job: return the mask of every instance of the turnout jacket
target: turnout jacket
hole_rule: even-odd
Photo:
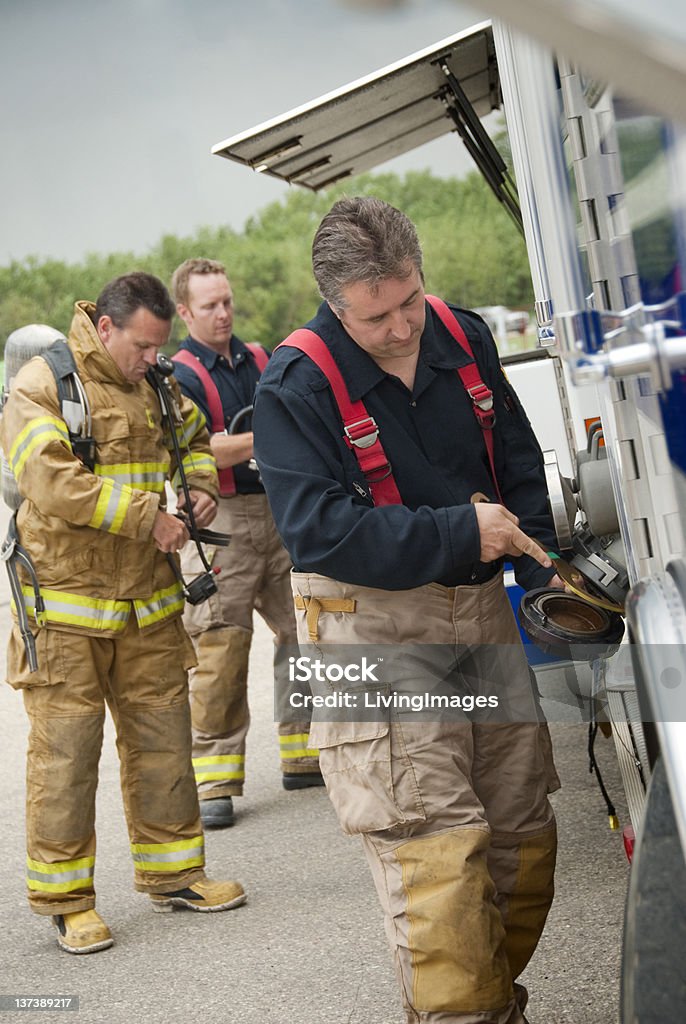
[[[163,423],[159,398],[147,382],[129,383],[97,336],[91,317],[95,307],[90,303],[78,302],[68,340],[90,404],[97,456],[93,473],[73,453],[58,398],[56,382],[48,363],[38,356],[22,367],[14,380],[2,418],[1,435],[3,449],[24,500],[17,514],[18,538],[33,560],[50,627],[102,636],[123,630],[133,607],[141,629],[182,613],[182,589],[165,555],[156,548],[151,532],[157,509],[165,509],[165,482],[177,472],[168,423]],[[183,420],[175,426],[190,487],[217,495],[217,475],[202,414],[181,392],[172,378],[172,386]],[[35,617],[33,589],[24,577],[23,593],[30,620]]]
[[[450,586],[483,583],[499,570],[500,562],[481,564],[479,530],[471,497],[478,491],[497,503],[484,437],[456,368],[471,361],[428,304],[412,394],[398,378],[388,374],[352,340],[325,302],[307,327],[323,338],[338,365],[352,400],[361,400],[377,425],[403,504],[374,507],[368,484],[344,437],[341,418],[326,377],[306,354],[289,346],[276,348],[257,388],[254,418],[256,456],[277,526],[297,570],[321,574],[347,583],[390,590],[412,589],[433,581]],[[557,544],[548,505],[541,452],[524,411],[501,368],[495,343],[483,320],[473,312],[450,306],[469,340],[484,383],[493,391],[495,412],[494,447],[496,474],[505,506],[519,518],[521,530],[550,549]],[[543,568],[527,555],[513,560],[517,580],[525,589],[546,584],[556,570]]]

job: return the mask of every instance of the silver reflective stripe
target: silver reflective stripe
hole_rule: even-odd
[[[37,871],[27,868],[26,877],[39,882],[48,883],[60,883],[72,881],[79,879],[85,879],[94,877],[94,867],[85,867],[83,868],[49,874]]]
[[[182,425],[178,425],[175,429],[177,438],[182,446],[188,444],[202,428],[205,424],[204,417],[195,406],[192,411],[184,421]]]
[[[95,860],[94,856],[79,858],[73,860],[49,864],[34,860],[27,856],[26,863],[26,882],[28,887],[32,892],[55,893],[68,893],[79,890],[92,888]]]
[[[11,449],[8,460],[15,477],[19,477],[22,471],[28,456],[41,442],[44,436],[55,438],[71,447],[69,436],[64,423],[54,418],[45,416],[31,421],[19,435]]]
[[[111,487],[111,492],[108,499],[106,508],[102,517],[100,529],[110,530],[116,518],[124,493],[121,485],[117,482],[110,479]]]
[[[165,482],[167,478],[167,473],[163,472],[133,472],[125,482],[140,489],[148,489],[163,490]]]
[[[192,858],[204,857],[204,844],[190,846],[183,849],[165,852],[146,852],[132,851],[132,856],[135,861],[142,863],[173,863],[181,861],[185,861]]]
[[[317,749],[308,747],[309,739],[309,733],[284,735],[279,737],[280,755],[282,760],[295,759],[317,759],[319,752]]]
[[[183,467],[189,472],[194,469],[212,469],[216,467],[215,459],[210,455],[199,453],[192,453],[182,458]]]
[[[101,629],[123,629],[127,622],[130,612],[130,604],[126,602],[107,602],[84,598],[83,603],[58,598],[57,592],[46,589],[41,589],[48,621],[61,622]],[[24,602],[27,612],[35,616],[35,597],[32,587],[23,587]]]
[[[129,610],[120,612],[109,610],[90,608],[86,606],[78,605],[72,605],[65,602],[61,602],[45,599],[46,611],[60,612],[77,616],[80,618],[89,618],[93,620],[94,624],[103,621],[108,622],[125,624],[128,620]]]
[[[282,736],[279,737],[279,743],[282,748],[301,748],[306,747],[309,739],[309,734],[300,734],[302,735]]]
[[[170,611],[174,611],[183,608],[183,596],[181,584],[177,583],[165,591],[158,592],[159,596],[154,594],[152,601],[144,602],[139,599],[134,599],[134,608],[139,626],[149,624],[162,618]]]
[[[241,755],[228,755],[200,758],[194,758],[192,761],[196,782],[207,781],[234,780],[239,781],[245,779],[245,758]]]
[[[109,479],[117,485],[127,484],[140,490],[147,490],[162,491],[168,474],[163,470],[156,471],[152,470],[148,471],[136,470],[132,471],[126,470],[115,470],[105,465],[95,465],[95,475]]]

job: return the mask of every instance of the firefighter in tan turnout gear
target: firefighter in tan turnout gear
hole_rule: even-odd
[[[274,634],[277,651],[298,644],[290,585],[291,561],[276,530],[259,474],[250,462],[253,453],[250,415],[241,415],[242,410],[250,411],[259,377],[267,362],[267,353],[260,345],[243,343],[233,332],[233,293],[223,265],[215,260],[192,258],[177,267],[171,283],[178,313],[190,331],[174,358],[179,387],[202,411],[212,432],[210,441],[219,469],[219,498],[216,528],[231,535],[230,546],[209,551],[213,567],[219,569],[217,593],[200,606],[187,605],[184,621],[195,645],[198,662],[190,677],[193,755],[202,819],[206,827],[221,828],[234,824],[233,798],[243,794],[246,766],[246,740],[250,720],[247,689],[249,654],[253,632],[253,611],[257,611]],[[309,718],[296,722],[292,714],[279,723],[279,748],[283,785],[289,791],[323,784],[316,751],[308,748]],[[198,553],[193,545],[187,545],[181,555],[184,571],[190,573],[198,566]],[[227,432],[235,418],[236,433]]]
[[[295,564],[292,579],[301,653],[298,666],[318,678],[311,734],[331,799],[344,832],[361,836],[383,910],[409,1024],[522,1024],[527,993],[516,981],[535,950],[552,899],[556,825],[547,794],[558,786],[548,734],[503,582],[503,558],[511,558],[522,587],[563,586],[546,551],[556,542],[548,507],[541,454],[525,414],[500,367],[494,342],[481,317],[424,294],[420,241],[408,217],[378,199],[341,199],[323,219],[313,242],[313,268],[324,302],[312,321],[277,348],[262,378],[255,405],[255,451],[277,526]],[[300,703],[302,695],[293,683],[287,699]]]
[[[8,648],[8,682],[22,691],[31,726],[27,770],[27,881],[31,910],[54,918],[60,947],[72,953],[90,953],[112,945],[111,932],[95,910],[95,799],[106,703],[116,726],[122,790],[137,890],[148,894],[156,911],[182,906],[201,911],[225,910],[243,903],[246,896],[238,882],[211,881],[204,873],[204,840],[192,767],[187,671],[196,661],[181,620],[184,600],[181,585],[169,561],[189,537],[183,521],[165,511],[165,481],[178,474],[169,430],[177,431],[197,526],[206,528],[215,516],[217,473],[200,412],[172,385],[180,417],[172,425],[162,416],[160,399],[145,377],[169,336],[174,307],[164,285],[153,276],[137,272],[110,281],[94,304],[77,302],[68,341],[90,407],[95,453],[91,469],[74,452],[53,373],[44,358],[33,359],[18,372],[2,417],[2,445],[23,499],[17,515],[17,538],[30,557],[40,589],[40,600],[27,573],[21,573],[22,593],[39,666],[31,672],[16,618]]]

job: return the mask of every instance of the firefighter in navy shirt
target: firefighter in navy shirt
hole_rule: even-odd
[[[424,296],[421,251],[414,226],[401,212],[371,197],[339,200],[323,220],[313,243],[313,268],[324,302],[305,331],[296,332],[275,352],[262,378],[254,410],[255,450],[275,521],[294,564],[292,579],[300,648],[326,663],[328,650],[351,657],[350,679],[382,644],[387,656],[373,663],[383,674],[373,698],[390,711],[373,716],[316,709],[311,732],[330,797],[345,833],[361,835],[386,918],[408,1022],[522,1024],[527,994],[515,981],[535,950],[552,898],[556,824],[547,794],[558,786],[547,728],[531,685],[527,662],[503,583],[502,561],[509,558],[523,587],[563,586],[545,552],[555,544],[539,447],[517,397],[503,375],[491,334],[479,316]],[[484,695],[482,716],[395,712],[404,688],[413,683],[421,693],[446,692]],[[341,670],[333,663],[323,673],[330,681]],[[366,683],[365,706],[376,683]]]
[[[223,265],[211,259],[188,259],[173,273],[172,286],[178,313],[190,331],[174,359],[180,389],[198,405],[208,422],[212,450],[219,469],[220,492],[216,528],[231,535],[230,546],[210,551],[219,592],[200,605],[186,607],[185,624],[193,640],[199,664],[190,677],[194,767],[203,823],[209,827],[222,828],[234,824],[233,796],[242,796],[245,776],[245,748],[250,719],[247,692],[248,660],[253,631],[253,610],[257,611],[274,633],[277,649],[297,642],[289,579],[290,559],[276,531],[259,475],[252,459],[253,438],[249,415],[236,422],[236,433],[227,433],[235,417],[253,404],[255,389],[269,354],[259,345],[245,345],[233,332],[233,294]],[[308,746],[307,722],[291,721],[279,725],[279,744],[284,788],[296,789],[323,784],[316,753]],[[182,567],[188,578],[202,570],[197,551],[188,544],[182,554]]]

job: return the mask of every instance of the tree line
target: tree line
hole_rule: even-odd
[[[497,304],[529,309],[534,301],[523,239],[476,171],[461,179],[436,177],[428,170],[399,176],[393,173],[364,175],[319,194],[295,189],[283,200],[272,203],[248,220],[240,233],[228,227],[202,227],[186,238],[168,234],[146,253],[91,254],[77,262],[31,257],[0,268],[0,355],[8,335],[16,328],[34,322],[50,324],[67,334],[76,300],[95,298],[104,284],[112,278],[135,269],[152,272],[168,284],[175,268],[188,257],[204,256],[224,262],[235,293],[236,332],[246,340],[258,340],[270,348],[311,318],[320,300],[311,271],[310,248],[315,229],[336,198],[344,194],[375,195],[403,210],[416,224],[423,249],[427,290],[467,308]],[[174,345],[184,336],[184,325],[176,320],[171,338]]]

